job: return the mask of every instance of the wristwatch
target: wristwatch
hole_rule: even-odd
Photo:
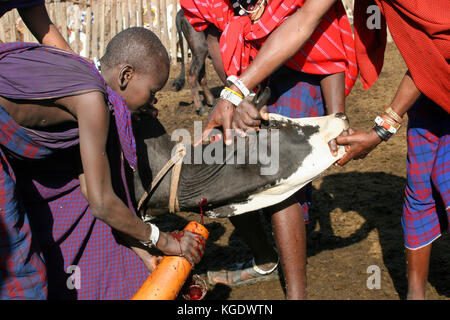
[[[237,107],[242,101],[243,99],[238,96],[234,93],[233,92],[226,89],[223,89],[220,94],[220,98],[226,100],[230,102]]]

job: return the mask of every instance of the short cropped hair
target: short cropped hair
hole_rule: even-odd
[[[132,65],[136,70],[138,72],[148,73],[153,71],[162,63],[169,63],[169,57],[167,51],[157,36],[151,31],[142,27],[131,27],[120,32],[111,39],[106,48],[106,51],[104,55],[100,60],[101,64],[111,68],[124,63]]]

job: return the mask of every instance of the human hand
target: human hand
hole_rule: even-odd
[[[329,145],[330,151],[335,158],[338,154],[338,147],[337,138],[340,137],[344,137],[350,135],[351,135],[355,132],[352,128],[348,128],[347,130],[342,131],[342,133],[337,137],[329,141]],[[350,149],[350,147],[349,145],[345,145],[345,150],[347,153]]]
[[[235,112],[235,106],[230,102],[226,100],[222,99],[218,99],[217,103],[209,115],[206,126],[202,134],[201,139],[195,142],[194,146],[200,145],[202,141],[206,141],[212,130],[217,127],[221,127],[223,128],[225,144],[229,145],[232,141],[231,125],[234,112]],[[218,140],[222,139],[220,135],[214,135],[216,136],[210,137],[210,141]]]
[[[342,166],[348,162],[353,159],[363,159],[382,141],[374,130],[368,130],[370,131],[354,132],[349,135],[337,137],[336,141],[338,145],[344,145],[348,150],[344,157],[340,159],[337,163]]]
[[[143,262],[147,269],[150,273],[154,271],[159,263],[160,263],[163,257],[164,256],[156,256],[148,254],[150,255],[143,257],[141,255],[141,258]]]
[[[156,246],[160,250],[166,255],[170,255],[181,256],[185,258],[190,262],[192,266],[200,261],[203,255],[205,247],[205,239],[201,235],[193,233],[189,231],[183,231],[176,231],[168,233],[164,232],[160,232],[160,237]]]

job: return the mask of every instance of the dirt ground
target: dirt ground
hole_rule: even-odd
[[[363,161],[354,161],[343,167],[332,167],[313,183],[313,206],[307,228],[308,299],[376,300],[385,299],[404,299],[407,291],[405,253],[400,219],[402,210],[404,186],[406,181],[405,161],[406,157],[405,127],[387,143],[383,143]],[[390,44],[387,49],[384,67],[380,78],[370,90],[363,91],[359,80],[347,100],[346,104],[352,127],[357,131],[371,128],[374,118],[392,98],[406,68],[401,56],[394,45]],[[249,249],[240,239],[228,219],[205,219],[205,224],[210,232],[204,258],[194,270],[203,277],[207,270],[216,270],[224,268],[235,262],[248,260],[251,256]],[[176,128],[192,129],[194,120],[202,120],[204,124],[208,116],[201,117],[196,114],[188,85],[179,93],[171,92],[170,81],[179,74],[179,65],[172,67],[169,83],[158,95],[159,118],[170,134]],[[450,299],[450,241],[447,233],[433,243],[427,299]],[[245,299],[284,299],[283,280],[278,280],[234,288],[223,285],[210,286],[206,299],[236,300]],[[175,215],[161,217],[167,224],[168,229],[183,228],[189,220],[200,221],[199,214],[183,212]],[[367,288],[367,280],[372,274],[367,271],[373,264],[381,269],[381,289],[371,289]],[[207,73],[209,85],[217,98],[221,88],[221,84],[208,59]]]

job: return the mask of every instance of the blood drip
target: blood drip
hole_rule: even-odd
[[[205,296],[208,290],[206,283],[203,279],[197,275],[193,275],[192,277],[186,284],[182,290],[182,297],[186,300],[202,300]]]

